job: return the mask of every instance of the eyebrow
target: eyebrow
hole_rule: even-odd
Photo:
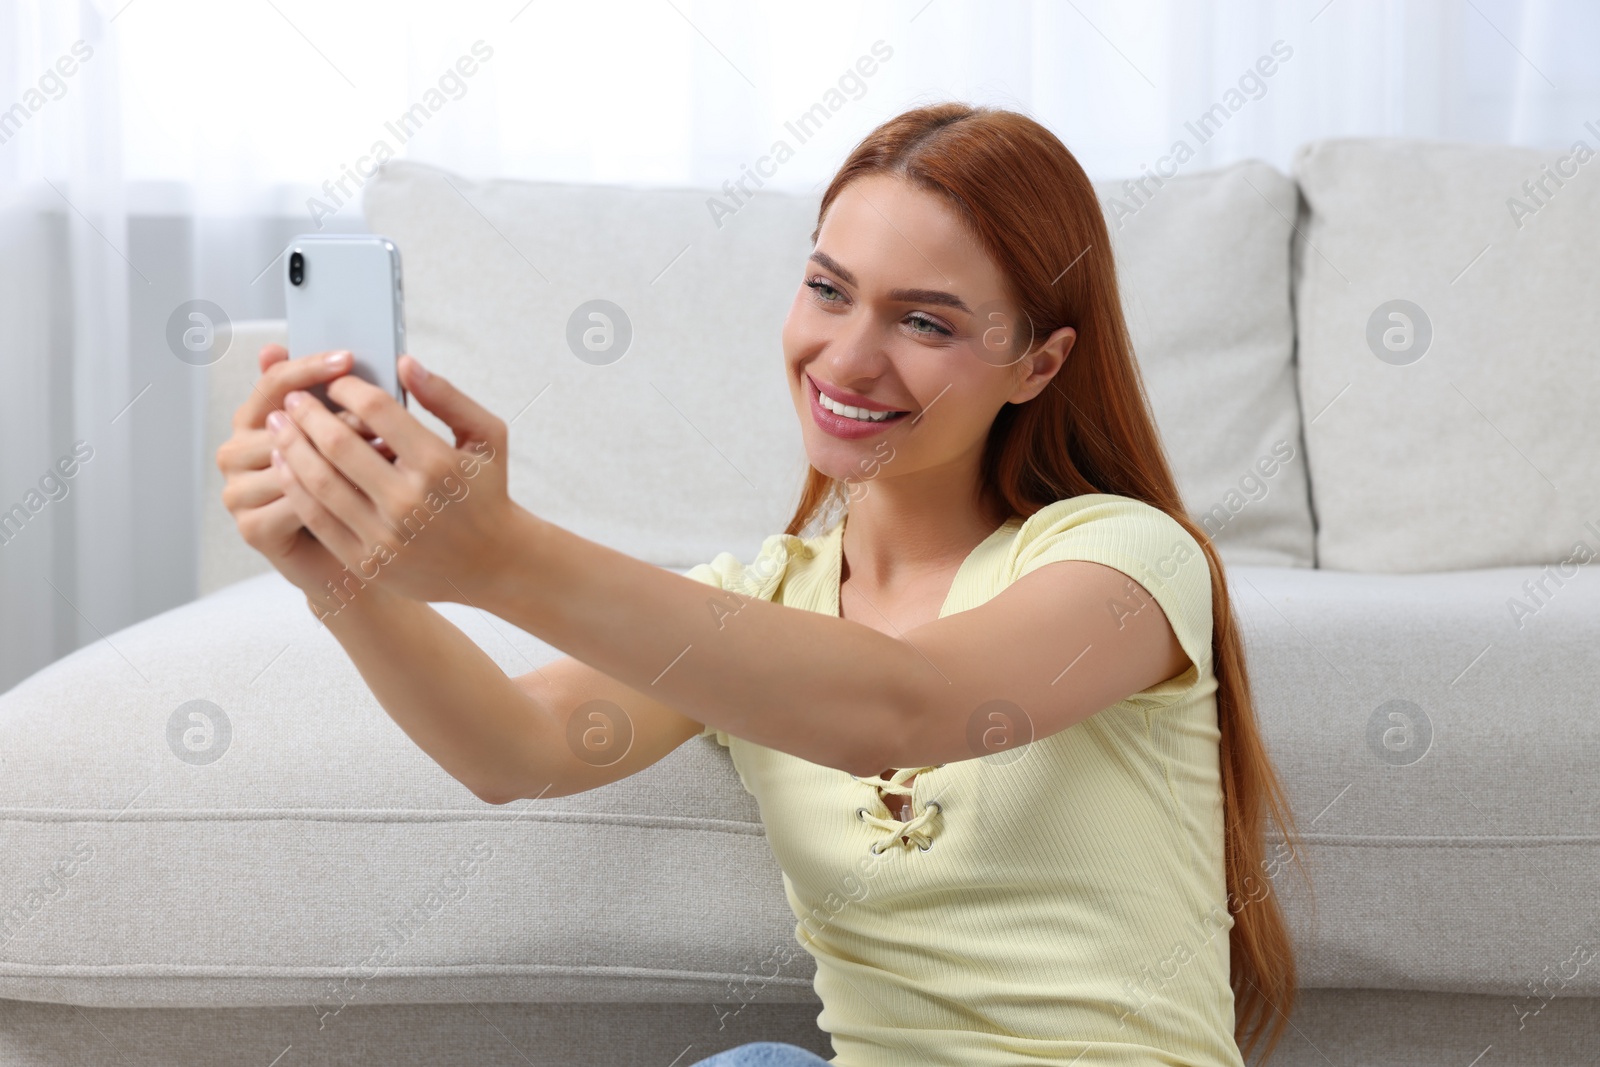
[[[893,290],[888,294],[890,299],[896,302],[930,304],[950,307],[970,314],[971,310],[963,300],[954,294],[944,291],[916,288],[903,288]],[[858,284],[854,275],[825,253],[815,250],[809,258],[836,275],[849,286]]]

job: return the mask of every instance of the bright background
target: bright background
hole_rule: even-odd
[[[386,128],[480,42],[494,53],[400,152],[468,175],[715,188],[757,160],[879,40],[893,55],[769,183],[770,188],[814,191],[867,129],[909,106],[951,98],[1021,109],[1055,130],[1094,178],[1137,176],[1278,42],[1293,53],[1183,171],[1259,157],[1288,172],[1296,146],[1321,137],[1385,135],[1527,145],[1562,154],[1600,120],[1600,5],[1569,0],[1310,0],[1270,3],[1260,0],[907,0],[834,13],[825,5],[760,5],[723,0],[366,2],[355,0],[0,0],[0,110],[0,173],[0,512],[11,508],[78,439],[94,441],[93,470],[0,549],[0,690],[68,651],[196,595],[197,533],[201,476],[212,458],[200,445],[204,371],[175,360],[163,339],[168,314],[187,299],[212,299],[237,320],[281,316],[282,296],[272,262],[292,233],[362,228],[356,198],[332,219],[314,219],[306,203],[382,138],[399,147]],[[94,54],[28,109],[28,91],[81,39]]]

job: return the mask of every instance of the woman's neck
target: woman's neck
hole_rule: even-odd
[[[842,548],[845,570],[840,577],[874,589],[892,589],[908,578],[912,580],[959,565],[973,549],[1006,520],[1008,509],[994,500],[978,501],[975,494],[938,487],[932,492],[910,492],[907,486],[873,486],[867,494],[850,504],[842,536]]]

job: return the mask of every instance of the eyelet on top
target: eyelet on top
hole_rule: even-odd
[[[859,807],[855,810],[859,821],[865,821],[866,810],[865,807]]]
[[[869,844],[869,852],[873,855],[880,855],[883,850],[879,848],[877,843]]]
[[[937,809],[942,816],[943,806],[941,802],[937,800],[930,800],[926,802],[925,807],[932,807]],[[919,851],[925,853],[931,850],[932,845],[937,838],[929,837],[927,846],[925,847],[920,844],[917,845]]]

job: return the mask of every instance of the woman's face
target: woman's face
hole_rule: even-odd
[[[1026,324],[1015,337],[1016,310],[1006,294],[1001,272],[946,201],[896,176],[874,175],[854,180],[839,193],[824,219],[782,333],[787,371],[809,461],[818,471],[845,482],[853,500],[872,482],[942,469],[959,476],[974,468],[995,415],[1005,403],[1029,400],[1047,385],[1073,341],[1073,331],[1064,327],[1053,338],[1031,338],[1034,354],[1020,359],[1030,347]]]

